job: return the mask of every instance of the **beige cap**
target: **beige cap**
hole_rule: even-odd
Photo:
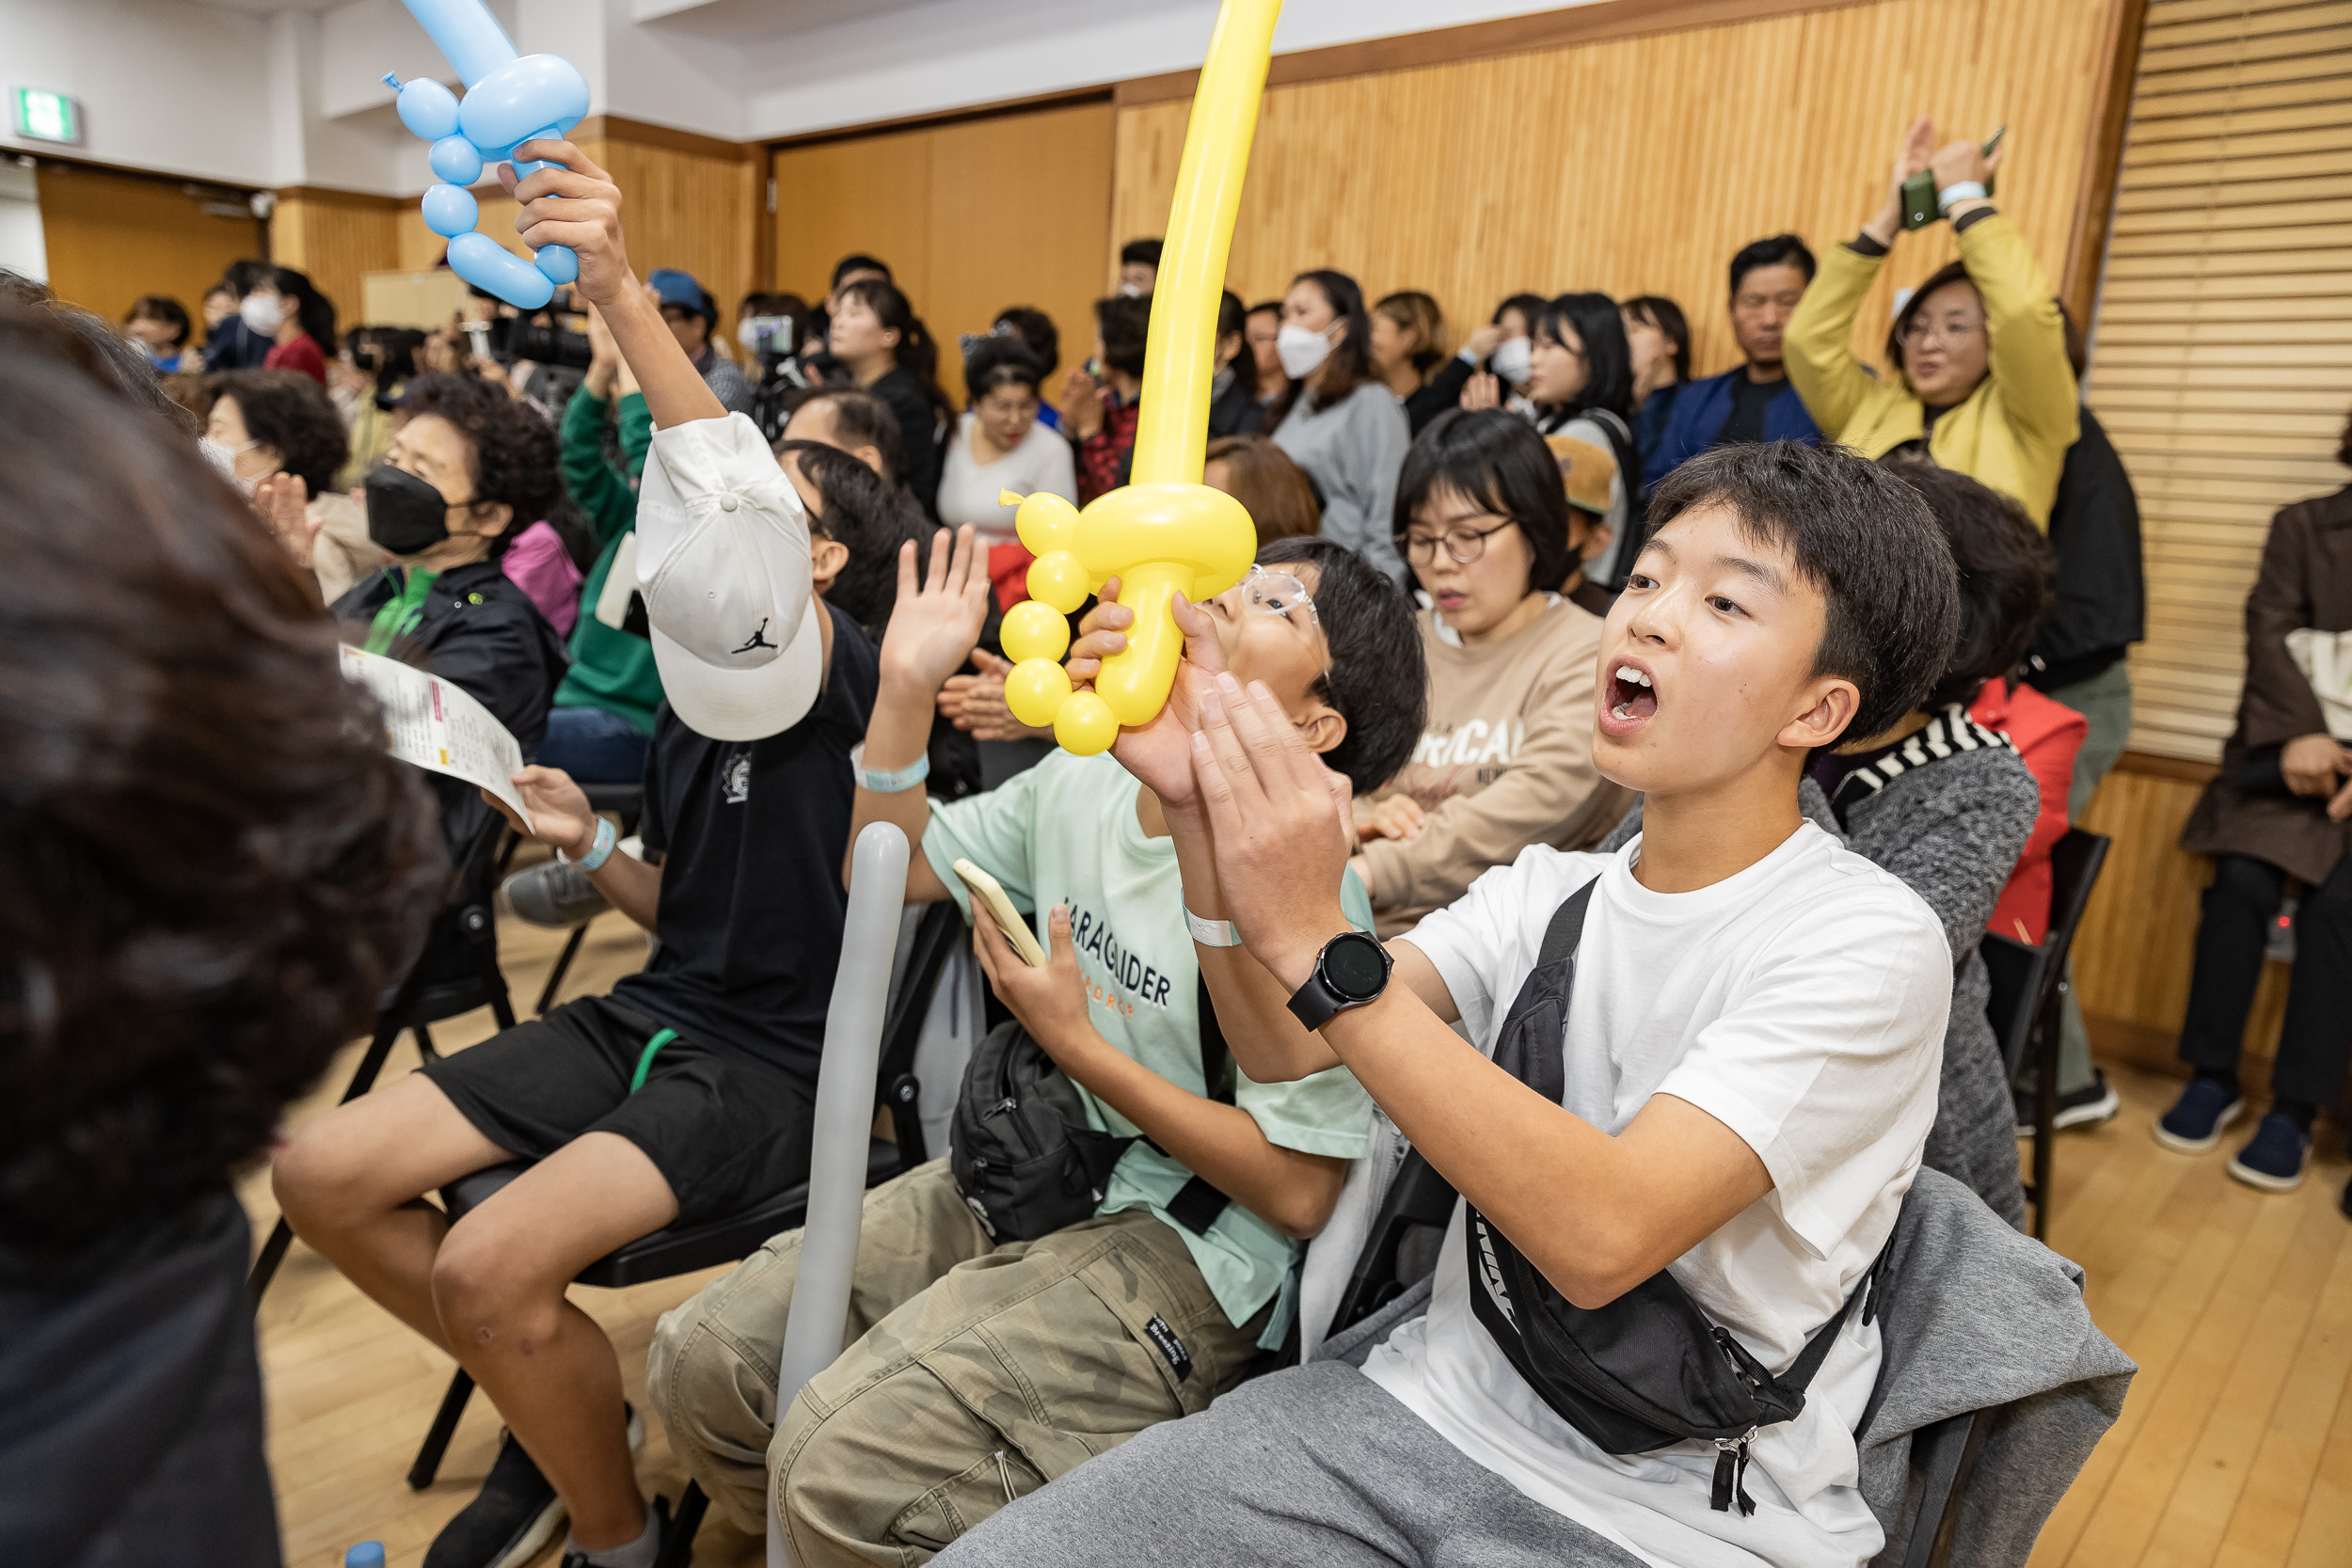
[[[1618,469],[1614,457],[1608,450],[1571,436],[1553,435],[1545,439],[1559,464],[1568,503],[1596,515],[1605,516],[1610,510],[1612,484]]]

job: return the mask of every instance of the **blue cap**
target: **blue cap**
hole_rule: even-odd
[[[677,307],[701,316],[708,323],[716,324],[717,313],[709,296],[693,276],[681,269],[661,268],[651,271],[646,279],[661,305]]]
[[[344,1558],[344,1568],[384,1568],[386,1554],[383,1544],[378,1541],[370,1540],[357,1544],[348,1550]]]

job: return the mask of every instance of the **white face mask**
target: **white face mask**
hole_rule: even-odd
[[[1530,340],[1524,337],[1507,340],[1497,346],[1490,358],[1489,367],[1504,383],[1515,386],[1523,385],[1528,379],[1531,370],[1532,348]]]
[[[262,337],[274,337],[283,323],[284,313],[282,304],[274,296],[248,295],[240,303],[239,316],[250,330]]]
[[[1326,334],[1293,324],[1284,324],[1279,330],[1277,343],[1278,356],[1287,375],[1295,380],[1311,374],[1325,364],[1332,351],[1332,343]]]
[[[1132,283],[1123,283],[1119,290],[1120,296],[1130,298],[1142,296],[1146,291]]]

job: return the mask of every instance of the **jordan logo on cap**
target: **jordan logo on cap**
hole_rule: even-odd
[[[757,648],[775,648],[777,645],[768,641],[763,634],[769,622],[767,618],[763,618],[758,626],[745,642],[732,652],[739,654],[746,653]]]

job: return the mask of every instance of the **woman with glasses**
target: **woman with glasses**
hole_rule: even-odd
[[[2045,531],[2066,454],[2077,437],[2077,392],[2060,309],[2047,278],[2013,222],[1994,208],[1989,190],[2008,148],[1987,154],[1969,139],[1934,149],[1932,125],[1924,119],[1910,126],[1899,145],[1887,198],[1853,239],[1829,248],[1785,332],[1788,376],[1826,437],[1874,459],[1909,448],[2018,500]],[[1931,275],[1899,309],[1885,346],[1895,375],[1873,377],[1850,348],[1854,317],[1905,222],[1901,185],[1923,172],[1932,177],[1937,213],[1952,225],[1960,259]]]
[[[1585,848],[1607,832],[1631,797],[1598,775],[1593,759],[1593,716],[1603,621],[1566,596],[1581,580],[1581,562],[1592,523],[1567,501],[1560,463],[1528,421],[1502,409],[1441,414],[1412,446],[1402,471],[1395,514],[1395,543],[1432,601],[1418,619],[1430,681],[1427,718],[1411,760],[1384,789],[1355,802],[1360,852],[1349,863],[1368,889],[1383,938],[1407,930],[1426,913],[1457,898],[1489,866],[1508,863],[1529,844]]]

